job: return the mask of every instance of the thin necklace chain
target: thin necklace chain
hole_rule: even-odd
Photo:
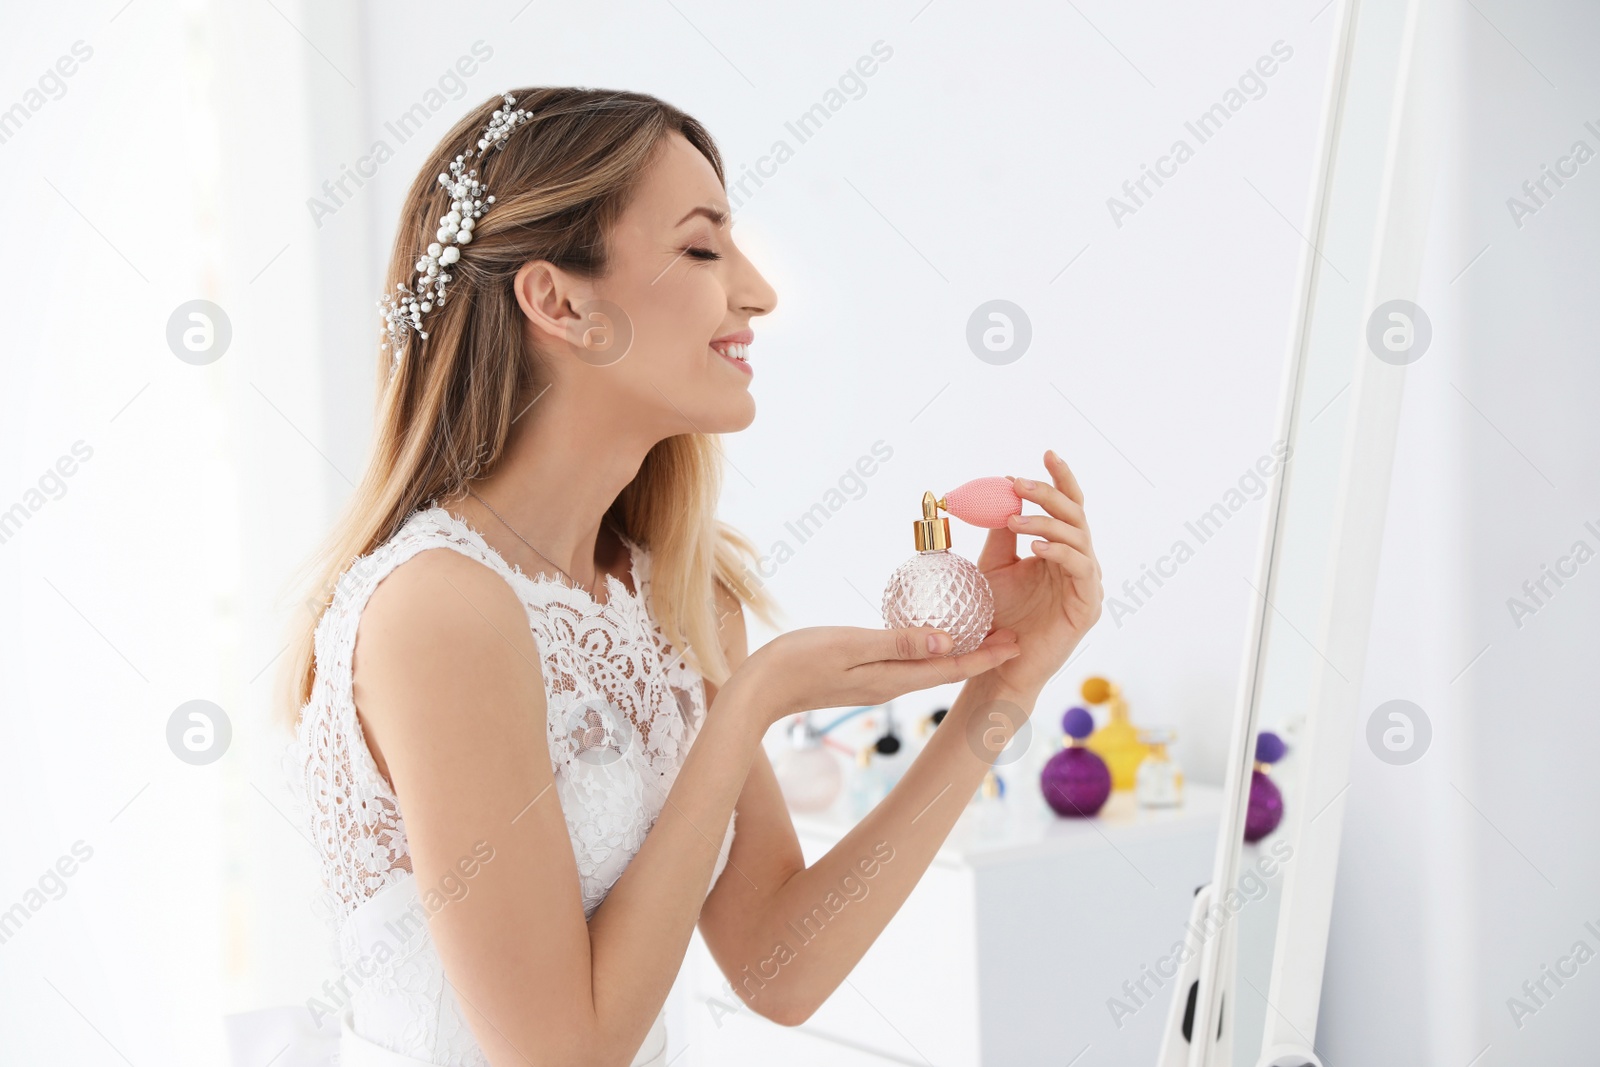
[[[597,566],[595,577],[587,587],[567,572],[531,543],[494,509],[489,503],[476,493],[468,488],[467,493],[481,504],[509,531],[519,540],[548,564],[553,567],[593,598],[594,594],[592,587],[598,583],[599,574]]]

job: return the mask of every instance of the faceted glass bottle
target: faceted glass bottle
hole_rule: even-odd
[[[891,577],[883,595],[884,624],[891,628],[930,625],[947,631],[954,642],[954,655],[975,650],[991,629],[994,611],[992,591],[987,580],[973,563],[950,551],[949,519],[937,516],[937,502],[930,491],[923,497],[923,518],[913,523],[917,554],[900,566]]]

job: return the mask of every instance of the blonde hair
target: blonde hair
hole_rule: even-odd
[[[511,90],[518,107],[534,114],[495,151],[473,162],[495,199],[452,269],[448,300],[427,314],[425,340],[410,332],[391,378],[389,354],[380,352],[375,441],[365,475],[323,549],[305,567],[312,579],[307,618],[297,620],[286,675],[288,720],[295,721],[311,694],[316,669],[314,633],[345,568],[390,538],[418,507],[459,494],[469,480],[487,475],[501,459],[525,399],[544,387],[540,353],[528,343],[512,282],[521,265],[540,258],[584,277],[603,277],[609,269],[607,235],[668,134],[678,131],[709,160],[726,186],[721,157],[708,132],[689,115],[651,96],[632,92],[562,87]],[[777,607],[749,569],[759,556],[752,542],[714,515],[722,477],[721,440],[705,434],[682,434],[659,441],[605,515],[609,522],[651,553],[650,607],[666,636],[710,683],[721,686],[731,672],[720,643],[715,584],[720,584],[772,626]],[[462,117],[425,160],[404,201],[383,291],[410,280],[440,217],[449,210],[449,192],[436,180],[458,153],[474,145],[503,99],[497,95]],[[538,418],[536,405],[520,417]]]

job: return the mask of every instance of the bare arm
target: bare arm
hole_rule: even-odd
[[[1005,642],[933,662],[929,627],[890,631],[838,627],[805,629],[779,637],[760,652],[761,670],[741,669],[717,694],[653,829],[589,922],[585,922],[572,843],[555,789],[547,736],[545,692],[538,650],[521,603],[493,571],[449,550],[432,550],[399,566],[377,589],[364,612],[356,647],[354,696],[369,746],[400,800],[419,892],[440,902],[427,919],[446,972],[484,1053],[495,1067],[528,1064],[593,1065],[630,1063],[669,993],[703,903],[726,828],[770,721],[800,708],[876,703],[949,677],[970,678],[1018,653]]]
[[[1040,505],[1046,514],[1013,517],[1006,528],[991,531],[978,564],[995,591],[995,626],[1016,635],[1019,654],[968,681],[933,737],[890,794],[813,866],[806,868],[786,807],[764,756],[758,757],[739,803],[741,830],[730,857],[749,878],[720,880],[702,913],[701,930],[710,950],[736,991],[758,1012],[786,1025],[802,1022],[836,989],[886,926],[922,876],[991,763],[1031,713],[1040,692],[1099,617],[1102,589],[1079,484],[1066,463],[1052,451],[1043,457],[1052,482],[1017,481],[1014,488],[1023,499]],[[1017,534],[1036,536],[1026,560],[1016,556]],[[778,944],[788,944],[792,953],[774,954]]]
[[[472,561],[447,550],[423,553],[394,572],[378,589],[363,615],[357,649],[356,698],[367,737],[400,798],[419,890],[464,884],[429,919],[430,929],[459,1000],[491,1064],[627,1064],[641,1045],[681,965],[735,803],[765,722],[724,704],[707,721],[688,755],[658,823],[590,923],[585,922],[572,843],[555,791],[546,733],[546,704],[538,652],[522,606],[500,578]],[[465,879],[462,858],[486,851],[492,856]]]
[[[969,680],[929,742],[889,794],[819,860],[805,867],[792,821],[764,753],[758,757],[739,803],[739,830],[730,857],[749,878],[721,878],[700,918],[702,936],[736,993],[756,1012],[787,1026],[804,1022],[849,974],[909,896],[980,783],[991,762],[1031,710],[1036,695],[1000,696],[990,675]]]

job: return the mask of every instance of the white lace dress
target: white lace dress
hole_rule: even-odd
[[[502,559],[477,532],[446,510],[435,506],[415,512],[395,536],[348,567],[315,634],[317,669],[311,698],[304,710],[291,760],[303,774],[303,804],[319,851],[344,973],[309,1007],[339,1014],[339,1067],[369,1065],[486,1065],[429,936],[407,846],[403,812],[365,744],[352,699],[352,657],[360,614],[377,584],[398,565],[428,549],[449,549],[476,560],[502,576],[523,603],[540,655],[548,707],[548,739],[555,786],[572,841],[586,918],[592,916],[653,827],[706,712],[703,679],[673,652],[648,609],[650,556],[629,540],[635,593],[609,574],[605,603],[555,576],[528,576]],[[664,1011],[633,1061],[636,1067],[666,1063]],[[735,829],[731,818],[712,879],[721,876]]]

